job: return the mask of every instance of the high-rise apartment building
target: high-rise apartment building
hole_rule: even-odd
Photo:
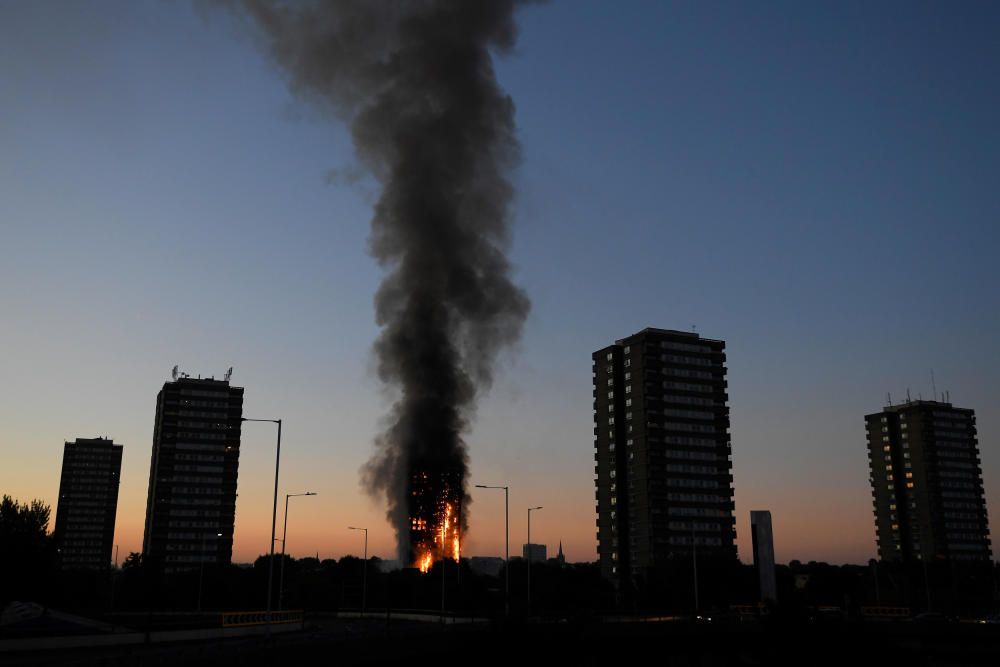
[[[636,580],[649,570],[697,547],[697,554],[735,556],[735,527],[724,341],[702,338],[696,333],[648,328],[593,353],[592,358],[598,553],[604,575],[622,585]]]
[[[184,376],[164,384],[157,399],[143,547],[143,559],[170,572],[209,563],[226,564],[231,562],[234,526],[243,396],[244,388],[230,386],[229,380],[197,379]]]
[[[54,538],[61,566],[67,569],[108,569],[111,564],[123,447],[103,438],[79,439],[65,443],[54,532]]]
[[[918,400],[890,406],[865,417],[878,549],[881,560],[906,560],[919,559],[990,560],[990,543],[974,410],[954,407],[948,402]]]
[[[758,573],[759,589],[761,601],[777,601],[775,562],[771,513],[765,510],[750,512],[752,543],[753,561]]]

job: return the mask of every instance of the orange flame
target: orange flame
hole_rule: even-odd
[[[418,566],[421,573],[426,573],[429,571],[432,564],[432,554],[429,552],[427,552],[419,559]]]
[[[419,555],[416,560],[415,566],[423,573],[429,572],[435,560],[450,558],[456,562],[460,562],[460,522],[456,516],[452,503],[446,501],[441,503],[435,517],[430,520],[415,518],[411,518],[411,527],[416,530],[425,530],[437,524],[436,529],[416,545],[416,550]],[[431,526],[426,525],[431,522]]]

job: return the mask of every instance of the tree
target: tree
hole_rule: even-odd
[[[48,529],[51,507],[37,498],[24,504],[5,494],[0,502],[0,583],[0,590],[6,599],[14,599],[28,595],[33,597],[40,594],[52,566],[52,544]]]
[[[0,502],[0,537],[4,544],[12,544],[9,540],[19,540],[38,541],[44,540],[47,534],[51,510],[49,505],[38,499],[32,500],[30,504],[22,504],[5,494]]]
[[[142,558],[140,553],[136,552],[132,552],[124,559],[122,566],[122,570],[130,570],[141,567],[142,563]]]

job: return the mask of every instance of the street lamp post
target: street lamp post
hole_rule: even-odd
[[[695,533],[695,521],[692,517],[692,559],[693,571],[694,597],[695,615],[697,616],[700,604],[699,601],[699,586],[697,564],[697,545]]]
[[[505,493],[505,616],[509,617],[509,517],[509,486],[498,486],[476,485],[476,488],[489,489],[503,489]]]
[[[113,569],[111,570],[110,583],[110,612],[112,627],[114,627],[114,609],[115,587],[115,581],[118,568],[118,554],[119,544],[114,544],[114,560]]]
[[[201,555],[199,559],[199,581],[198,588],[197,611],[201,612],[203,581],[204,563],[205,539],[206,535],[203,533],[201,543]],[[222,533],[216,533],[216,539],[222,537]]]
[[[314,491],[294,494],[286,494],[286,502],[284,518],[281,559],[281,565],[279,579],[279,592],[278,609],[280,612],[283,608],[283,598],[284,586],[283,581],[284,577],[287,531],[288,510],[290,497],[311,496],[317,495]]]
[[[531,525],[531,512],[543,509],[544,508],[540,506],[527,509],[527,548],[528,552],[527,557],[527,612],[530,616],[531,608],[531,579],[532,547],[530,531]]]
[[[368,563],[367,554],[368,528],[354,527],[349,526],[348,529],[362,531],[364,532],[364,551],[363,574],[363,584],[362,607],[361,614],[364,618],[366,611],[366,594],[367,586],[366,582],[367,574],[367,567]]]
[[[277,507],[281,440],[282,420],[241,418],[241,422],[267,422],[277,424],[277,436],[274,492],[273,497],[272,520],[268,574],[268,583],[266,609],[266,634],[270,636],[272,618],[271,607],[272,599],[273,577],[274,546],[276,527],[276,511]]]

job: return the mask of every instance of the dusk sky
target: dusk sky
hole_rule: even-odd
[[[520,10],[521,34],[514,52],[497,60],[498,80],[514,99],[522,153],[511,255],[515,279],[533,300],[523,339],[502,358],[495,386],[481,401],[469,442],[473,484],[511,484],[511,552],[525,541],[526,507],[545,506],[532,517],[533,541],[563,546],[570,561],[596,560],[590,353],[647,326],[691,331],[727,341],[738,545],[742,560],[750,560],[749,510],[772,511],[777,558],[861,563],[876,554],[863,417],[893,400],[932,398],[931,372],[956,405],[976,409],[986,494],[995,532],[1000,520],[1000,280],[1000,4],[988,2],[608,2],[565,0]],[[153,1],[0,2],[0,492],[56,505],[63,441],[104,435],[125,446],[115,542],[123,555],[141,548],[156,395],[176,363],[189,374],[220,377],[232,365],[234,384],[245,387],[244,417],[285,419],[281,492],[316,491],[318,497],[293,499],[287,548],[294,556],[361,554],[361,537],[346,526],[369,526],[371,553],[395,557],[382,503],[365,495],[358,478],[389,402],[373,373],[373,297],[382,275],[366,249],[376,185],[357,165],[346,127],[295,97],[245,25],[209,4]],[[249,561],[268,549],[275,431],[267,424],[247,424],[243,432],[233,560]],[[466,554],[503,553],[503,493],[474,489]]]

